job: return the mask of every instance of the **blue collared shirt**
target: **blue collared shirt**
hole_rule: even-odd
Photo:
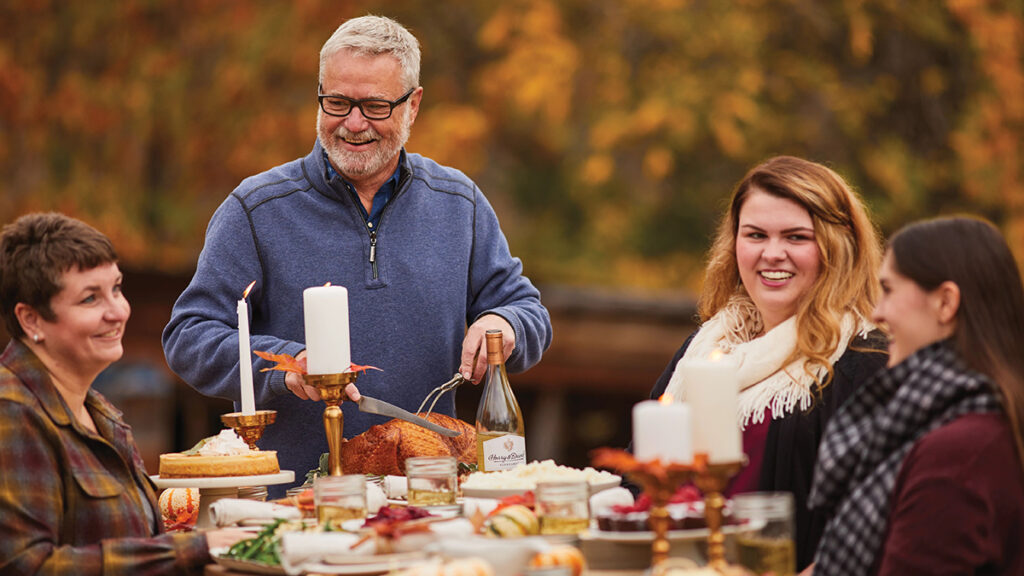
[[[327,179],[330,183],[335,177],[340,178],[358,206],[366,222],[368,230],[376,230],[378,226],[384,208],[390,200],[398,185],[400,173],[401,162],[397,165],[393,174],[378,190],[373,198],[370,213],[367,212],[353,185],[339,175],[330,162],[325,151],[324,158],[327,171]]]

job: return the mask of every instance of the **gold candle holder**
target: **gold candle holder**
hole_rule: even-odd
[[[344,388],[356,380],[358,373],[354,372],[319,375],[305,374],[304,378],[307,384],[317,388],[326,406],[323,416],[324,426],[329,449],[328,469],[331,476],[339,476],[343,475],[341,452],[341,446],[343,435],[344,415],[339,405],[346,399]]]
[[[725,537],[722,530],[725,499],[722,493],[730,481],[746,463],[742,461],[721,463],[709,463],[700,470],[694,477],[694,482],[698,489],[704,494],[705,502],[705,519],[709,530],[708,541],[708,565],[719,572],[723,572],[729,567],[725,557]]]
[[[241,412],[235,412],[221,415],[221,420],[223,424],[233,429],[248,445],[252,450],[258,450],[257,443],[267,426],[275,422],[277,412],[273,410],[258,410],[251,414],[245,414]]]
[[[592,465],[599,467],[611,468],[624,474],[641,486],[651,499],[650,525],[654,535],[651,548],[652,552],[652,569],[656,568],[668,558],[670,550],[670,543],[668,539],[669,516],[667,505],[679,486],[694,479],[698,475],[704,472],[706,464],[706,455],[696,454],[693,465],[669,463],[664,465],[658,460],[643,462],[637,461],[633,455],[621,450],[602,448],[594,451],[592,458]]]
[[[651,508],[649,518],[650,527],[654,534],[651,548],[652,552],[652,568],[655,568],[668,558],[670,550],[670,543],[668,539],[668,529],[670,520],[667,505],[679,486],[690,481],[699,473],[698,468],[700,464],[695,462],[695,466],[670,464],[663,468],[664,474],[652,473],[645,470],[635,470],[626,474],[634,481],[642,486],[644,490],[651,498]]]

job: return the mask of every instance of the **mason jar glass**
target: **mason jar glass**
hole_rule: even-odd
[[[795,575],[796,563],[794,536],[793,498],[790,492],[755,492],[735,495],[732,499],[733,518],[740,524],[736,536],[737,563],[757,574],[772,572],[778,576]]]
[[[535,495],[536,499],[536,509],[539,520],[541,534],[577,534],[587,529],[590,523],[589,498],[589,486],[587,482],[543,482],[537,484]]]
[[[339,476],[324,476],[316,478],[314,482],[314,499],[318,522],[322,527],[329,526],[334,529],[340,529],[343,521],[354,519],[364,519],[367,515],[366,488],[366,477],[361,474],[352,474]]]
[[[406,459],[405,464],[408,487],[407,500],[410,505],[419,506],[447,506],[456,504],[457,478],[457,461],[453,456],[444,457],[414,457]]]

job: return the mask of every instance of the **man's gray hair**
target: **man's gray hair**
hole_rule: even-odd
[[[326,62],[332,56],[342,50],[348,49],[364,55],[376,55],[389,54],[396,58],[400,64],[406,89],[419,86],[420,56],[419,42],[405,27],[390,18],[372,15],[367,15],[348,20],[338,27],[322,48],[320,54],[319,79],[322,84]]]

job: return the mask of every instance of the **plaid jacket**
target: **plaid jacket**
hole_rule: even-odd
[[[12,341],[0,357],[0,574],[117,574],[148,575],[198,572],[210,559],[203,534],[163,534],[154,488],[145,471],[129,427],[121,420],[121,413],[95,391],[90,390],[85,402],[100,435],[85,430],[74,418],[38,358],[20,342]],[[141,497],[146,497],[156,522],[149,520]]]

